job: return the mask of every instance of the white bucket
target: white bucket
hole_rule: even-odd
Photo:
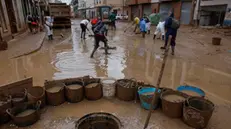
[[[116,79],[112,78],[103,78],[105,79],[101,79],[101,82],[103,86],[103,96],[106,97],[114,97],[116,92],[116,86],[115,88],[116,83]]]

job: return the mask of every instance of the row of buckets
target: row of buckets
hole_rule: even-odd
[[[44,87],[34,87],[27,89],[19,95],[16,96],[17,99],[22,98],[16,104],[13,98],[8,96],[3,98],[3,97],[0,98],[0,102],[6,102],[0,105],[0,124],[8,122],[10,117],[17,126],[26,126],[30,125],[34,123],[38,120],[40,115],[39,110],[47,105],[56,106],[60,105],[66,101],[73,103],[77,103],[85,99],[92,101],[97,100],[103,97],[109,98],[113,98],[115,97],[123,101],[140,101],[141,105],[144,109],[150,109],[150,104],[152,100],[153,94],[156,88],[152,85],[146,84],[139,82],[134,79],[123,79],[117,80],[113,78],[102,78],[102,79],[87,76],[83,77],[49,81],[45,81]],[[164,113],[168,116],[174,118],[183,118],[184,122],[189,125],[195,128],[205,128],[211,116],[214,109],[213,103],[208,100],[204,99],[205,94],[201,89],[194,87],[186,86],[182,86],[177,89],[178,91],[173,90],[165,88],[161,88],[158,92],[158,103],[154,105],[154,109],[161,107]],[[168,95],[177,95],[182,96],[186,99],[184,101],[176,102],[171,102],[164,99],[164,97]],[[189,90],[197,93],[202,97],[193,97],[189,95],[179,92],[183,90]],[[32,108],[35,112],[26,116],[18,117],[17,114],[24,111]],[[81,87],[76,89],[72,89],[68,86],[75,85],[81,85]],[[49,88],[59,87],[59,90],[50,92]]]

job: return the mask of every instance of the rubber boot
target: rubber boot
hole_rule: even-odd
[[[156,37],[155,33],[153,39],[157,38]]]
[[[84,32],[83,35],[83,39],[86,39],[85,34],[86,36],[86,32]]]
[[[91,54],[90,58],[93,58],[94,54],[96,51],[98,47],[94,47],[94,48]]]
[[[53,40],[53,35],[49,36],[51,37],[51,40]]]
[[[150,34],[150,30],[148,30],[148,34]]]
[[[172,55],[176,54],[175,53],[175,46],[171,46],[172,51]]]
[[[165,36],[163,35],[162,35],[162,39],[163,41]]]
[[[49,35],[48,38],[48,40],[51,40],[51,35]]]

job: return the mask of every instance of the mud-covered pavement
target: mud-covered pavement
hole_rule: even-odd
[[[116,46],[117,50],[110,50],[111,55],[104,55],[104,51],[99,49],[95,54],[93,59],[89,58],[94,44],[94,39],[88,36],[85,41],[80,39],[80,32],[79,21],[74,20],[71,30],[60,30],[55,32],[55,41],[45,41],[40,51],[29,55],[13,59],[10,59],[0,53],[1,64],[0,71],[0,85],[21,79],[27,77],[32,76],[34,81],[34,86],[43,86],[44,80],[56,79],[89,75],[96,77],[113,77],[118,79],[123,78],[135,78],[155,85],[157,80],[161,65],[163,56],[160,47],[164,42],[159,40],[153,41],[152,38],[153,35],[147,35],[144,40],[140,35],[134,35],[131,29],[124,33],[123,30],[127,25],[127,23],[117,23],[118,29],[115,31],[109,31],[108,38],[110,46]],[[231,103],[231,51],[230,37],[225,37],[219,34],[210,31],[194,30],[188,27],[182,27],[178,33],[176,51],[175,56],[169,55],[161,85],[163,87],[169,87],[175,89],[177,86],[185,84],[192,85],[202,88],[206,93],[207,97],[217,105],[208,127],[210,129],[229,129],[231,125],[231,111],[230,107]],[[43,129],[70,129],[74,127],[73,121],[88,113],[102,111],[113,113],[122,120],[127,129],[142,129],[146,116],[148,112],[140,107],[139,103],[127,102],[122,102],[118,100],[112,100],[102,99],[98,101],[90,101],[84,100],[83,102],[75,104],[69,104],[67,103],[57,107],[49,107],[43,110],[43,114],[40,121],[28,128]],[[150,129],[191,129],[178,119],[171,119],[165,116],[159,111],[154,111],[150,123]],[[211,41],[213,36],[222,36],[222,46],[212,46]],[[63,33],[67,39],[61,39],[58,33]],[[1,128],[17,128],[9,124]]]

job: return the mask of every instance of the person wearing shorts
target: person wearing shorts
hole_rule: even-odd
[[[86,20],[82,20],[80,23],[81,31],[81,38],[86,39],[85,34],[86,36],[86,30],[90,31],[89,30],[87,27],[87,26],[90,21],[89,19],[84,19]]]

